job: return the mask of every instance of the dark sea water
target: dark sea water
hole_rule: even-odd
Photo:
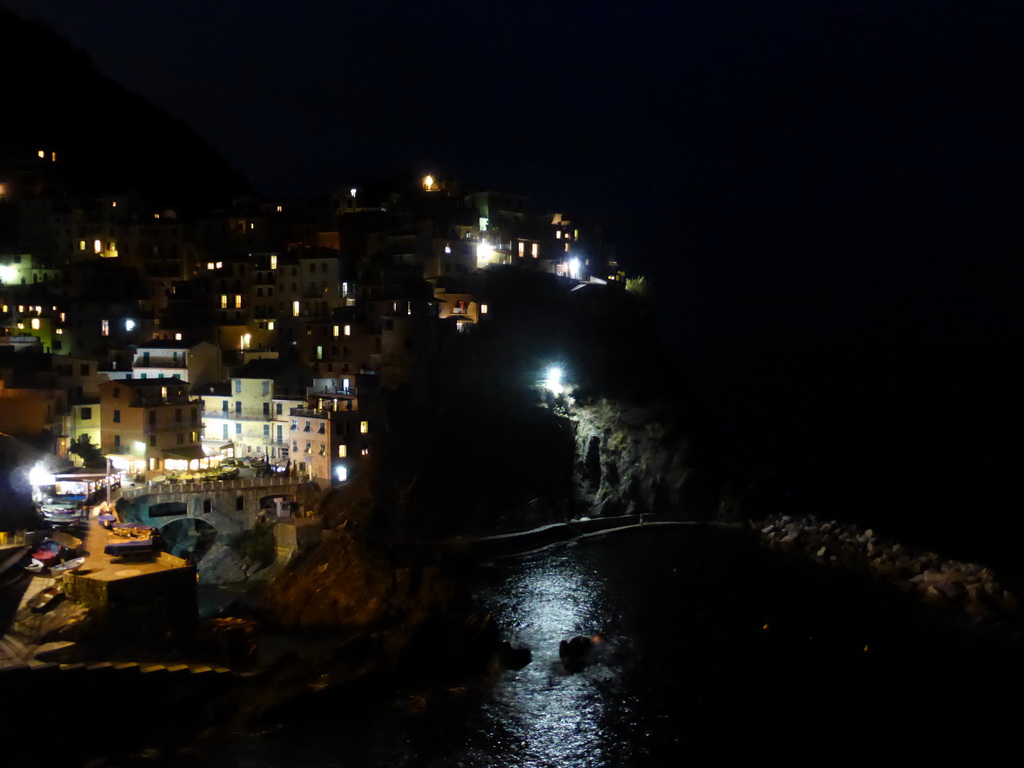
[[[649,766],[742,759],[833,763],[915,757],[946,758],[961,751],[986,760],[1016,741],[1023,693],[1020,648],[976,628],[967,630],[866,578],[758,548],[745,532],[697,526],[651,526],[557,547],[531,556],[479,568],[472,576],[477,599],[494,614],[508,640],[532,648],[534,660],[522,670],[495,672],[488,680],[460,689],[426,694],[419,706],[400,706],[389,700],[336,701],[299,715],[262,735],[248,735],[159,763],[178,766],[467,766]],[[606,634],[611,651],[603,661],[578,674],[567,674],[559,663],[558,642],[572,635]]]

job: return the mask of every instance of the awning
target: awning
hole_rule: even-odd
[[[172,449],[163,449],[164,458],[190,460],[202,459],[209,458],[201,446],[183,446],[183,447]]]

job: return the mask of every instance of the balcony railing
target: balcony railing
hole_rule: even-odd
[[[236,411],[231,410],[227,411],[222,410],[216,411],[205,411],[203,417],[207,419],[221,419],[241,421],[269,421],[273,420],[273,415],[269,412],[247,409],[248,410]]]

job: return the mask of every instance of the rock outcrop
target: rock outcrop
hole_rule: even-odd
[[[1006,618],[1019,612],[1019,599],[999,581],[991,569],[979,564],[946,559],[933,552],[913,550],[893,541],[879,537],[871,528],[863,531],[852,525],[844,525],[834,521],[819,522],[814,516],[775,516],[752,524],[766,544],[774,548],[804,552],[822,563],[867,571],[885,582],[890,583],[928,603],[948,608],[976,618]]]
[[[718,488],[707,472],[694,466],[690,439],[671,418],[651,408],[631,406],[605,399],[599,399],[586,403],[571,403],[562,412],[575,425],[576,457],[574,469],[576,509],[590,516],[676,512],[690,519],[710,519],[718,503]]]

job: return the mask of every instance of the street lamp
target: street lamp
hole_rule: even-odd
[[[562,382],[564,373],[561,367],[557,366],[552,366],[547,370],[543,385],[549,392],[555,395],[562,394],[565,389]]]

